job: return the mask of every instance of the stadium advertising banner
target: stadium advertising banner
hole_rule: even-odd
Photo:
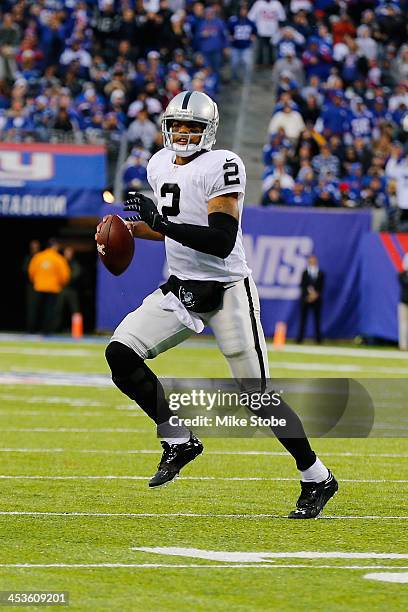
[[[85,145],[67,145],[34,143],[28,144],[0,143],[0,216],[15,217],[73,217],[98,215],[102,204],[101,191],[105,187],[106,175],[105,147]]]
[[[362,243],[361,288],[361,333],[369,336],[382,338],[394,341],[398,340],[398,322],[397,313],[400,291],[398,279],[398,273],[402,271],[402,257],[408,250],[408,234],[369,233],[363,237]]]
[[[360,273],[360,244],[362,236],[370,230],[371,216],[370,211],[327,211],[279,209],[259,209],[249,208],[244,211],[243,222],[244,243],[249,263],[261,297],[262,319],[265,332],[267,336],[273,335],[276,322],[283,321],[288,325],[288,337],[296,336],[299,324],[300,310],[299,304],[301,275],[306,267],[308,256],[313,253],[317,255],[321,269],[325,272],[326,282],[323,294],[322,329],[324,336],[332,338],[351,337],[359,333]],[[128,270],[121,277],[114,277],[100,263],[98,271],[97,326],[100,330],[113,329],[128,312],[138,307],[146,295],[158,287],[167,277],[163,244],[136,239],[134,258]],[[310,320],[306,335],[311,335],[312,328]],[[106,207],[105,214],[112,213],[112,207]]]

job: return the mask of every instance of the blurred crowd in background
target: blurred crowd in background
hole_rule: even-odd
[[[172,96],[185,89],[201,90],[217,100],[221,81],[245,79],[251,69],[254,51],[256,67],[271,71],[271,90],[264,94],[275,100],[264,157],[262,205],[373,207],[386,209],[390,227],[403,223],[408,202],[402,207],[402,175],[408,171],[407,143],[408,127],[408,67],[407,20],[408,0],[258,0],[247,3],[174,0],[3,0],[0,33],[0,134],[2,141],[59,141],[64,134],[75,142],[103,142],[106,138],[119,140],[126,132],[130,153],[123,171],[125,190],[146,187],[146,167],[149,157],[162,146],[158,118]],[[221,73],[227,63],[231,68]]]
[[[157,139],[157,118],[172,97],[184,89],[192,88],[203,91],[216,98],[219,90],[220,70],[225,50],[229,45],[229,36],[221,5],[205,6],[202,2],[186,3],[182,0],[139,1],[125,0],[5,0],[1,3],[2,23],[0,30],[0,129],[3,139],[27,138],[31,134],[48,141],[49,129],[77,133],[79,139],[95,140],[104,132],[119,134],[128,129],[129,139],[150,152]]]
[[[408,87],[407,2],[403,0],[348,1],[322,0],[295,0],[283,4],[270,39],[273,57],[272,84],[277,96],[268,131],[269,140],[263,151],[263,205],[283,204],[300,206],[371,207],[386,209],[390,228],[404,222],[408,203],[408,182],[404,190],[404,175],[408,180]]]

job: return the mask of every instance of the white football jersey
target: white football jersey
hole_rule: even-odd
[[[169,273],[183,280],[210,280],[229,282],[245,278],[251,273],[246,262],[242,239],[241,221],[246,181],[245,167],[240,157],[228,150],[219,150],[207,151],[186,164],[182,165],[175,164],[175,153],[163,148],[151,157],[147,169],[147,177],[157,199],[159,211],[168,217],[169,221],[176,223],[184,223],[208,227],[208,201],[217,196],[229,193],[238,193],[239,218],[239,226],[235,245],[229,256],[225,259],[203,253],[185,246],[165,236],[165,246]]]

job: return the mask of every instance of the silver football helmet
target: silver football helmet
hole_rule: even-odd
[[[182,157],[187,157],[202,149],[210,150],[216,142],[216,133],[219,121],[219,115],[217,105],[208,95],[202,92],[194,91],[185,91],[176,95],[169,103],[162,116],[162,130],[164,147],[175,152]],[[180,121],[184,120],[198,122],[203,124],[203,132],[196,134],[189,134],[187,144],[179,144],[173,142],[173,136],[180,134],[172,131],[172,121]],[[200,142],[196,144],[191,143],[191,138],[196,136],[201,136]]]

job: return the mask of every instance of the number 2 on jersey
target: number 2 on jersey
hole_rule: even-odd
[[[175,183],[164,183],[161,188],[160,193],[161,197],[165,198],[167,194],[172,194],[171,206],[163,206],[161,211],[164,216],[177,216],[180,212],[180,187]]]
[[[238,174],[239,170],[237,164],[233,162],[228,162],[223,165],[223,170],[227,170],[224,175],[224,180],[225,186],[235,185],[241,183]]]
[[[164,216],[177,216],[180,212],[180,187],[175,183],[164,183],[160,190],[161,197],[165,198],[168,194],[172,194],[171,205],[169,206],[163,206],[161,211]],[[233,162],[228,162],[223,165],[223,170],[225,170],[224,177],[224,182],[226,186],[240,184],[238,165]]]

